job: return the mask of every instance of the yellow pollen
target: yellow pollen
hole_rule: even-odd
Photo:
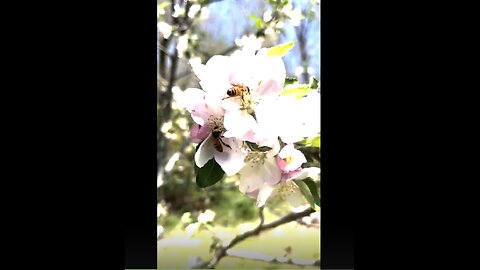
[[[285,160],[289,165],[292,161],[294,159],[292,158],[294,157],[288,156],[290,157],[286,157]]]

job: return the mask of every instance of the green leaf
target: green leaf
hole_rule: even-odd
[[[224,172],[220,165],[216,162],[214,158],[213,158],[207,162],[202,168],[200,168],[195,164],[196,181],[197,185],[198,186],[202,188],[208,187],[213,185],[222,179],[225,173]]]
[[[290,94],[295,95],[297,99],[299,99],[304,96],[313,91],[315,90],[311,89],[309,85],[305,84],[297,84],[295,85],[289,85],[288,87],[284,88],[282,92],[280,94],[281,96]]]
[[[267,54],[267,56],[277,56],[281,57],[285,55],[294,47],[295,43],[294,41],[276,46],[273,47],[268,49]]]
[[[321,140],[320,136],[316,136],[318,137],[315,137],[311,140],[310,145],[314,147],[319,147],[320,149],[320,144]]]
[[[311,208],[315,209],[315,200],[307,184],[302,180],[292,180],[299,188],[301,193],[302,193],[308,202],[310,204]]]
[[[320,206],[320,195],[319,190],[316,183],[311,178],[308,178],[301,180],[307,185],[316,205]]]
[[[249,16],[249,20],[250,18],[254,23],[254,24],[257,29],[261,29],[263,26],[263,22],[262,18],[256,16],[252,14],[252,15]]]
[[[317,79],[315,77],[311,77],[310,80],[309,84],[310,88],[317,90],[319,88],[319,84]]]
[[[288,85],[294,84],[298,82],[298,79],[295,77],[286,77],[284,83],[285,86]]]
[[[320,134],[314,137],[306,138],[303,140],[298,143],[302,146],[300,147],[313,147],[320,148]]]

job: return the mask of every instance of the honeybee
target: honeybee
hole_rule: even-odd
[[[232,87],[227,90],[227,93],[228,97],[224,98],[224,99],[236,97],[240,97],[242,101],[242,105],[243,103],[245,106],[246,101],[246,97],[250,94],[250,89],[249,87],[242,84],[232,84]]]
[[[242,84],[230,84],[233,86],[227,90],[227,95],[229,96],[223,99],[225,99],[237,97],[240,97],[240,99],[242,103],[242,110],[246,110],[250,113],[253,111],[251,107],[252,100],[251,99],[250,93],[250,89],[249,87]]]
[[[224,143],[221,139],[222,129],[215,127],[212,132],[213,144],[214,147],[217,151],[222,152],[223,152],[223,148],[222,144],[226,146],[231,149],[231,148],[228,144]]]
[[[230,97],[241,96],[243,100],[243,98],[247,95],[250,94],[250,89],[249,87],[242,84],[232,84],[233,87],[227,90],[227,95]]]

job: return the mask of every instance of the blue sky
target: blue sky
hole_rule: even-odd
[[[253,29],[253,23],[248,17],[252,14],[262,17],[264,12],[270,6],[263,0],[252,0],[248,1],[232,0],[225,0],[209,4],[210,16],[205,24],[207,31],[221,39],[227,44],[233,44],[236,38],[240,38],[244,33],[245,29]],[[311,22],[311,26],[308,32],[308,39],[307,46],[311,59],[309,64],[314,70],[314,75],[320,79],[320,6],[317,6],[316,12],[318,20]],[[296,67],[300,65],[299,51],[294,48],[291,52],[284,57],[288,75],[294,75]],[[281,38],[279,43],[287,42],[296,40],[294,27],[287,22],[285,28],[286,36]],[[309,0],[294,0],[292,5],[301,7],[309,4]]]

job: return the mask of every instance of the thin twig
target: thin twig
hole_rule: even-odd
[[[316,211],[310,207],[302,212],[296,213],[291,213],[273,222],[268,224],[264,224],[263,209],[264,208],[260,208],[260,224],[254,229],[237,236],[226,246],[219,249],[214,256],[210,261],[199,266],[203,268],[213,269],[223,257],[227,255],[226,251],[240,242],[250,237],[258,235],[263,231],[271,229],[283,224],[296,220],[302,217],[307,216]]]

